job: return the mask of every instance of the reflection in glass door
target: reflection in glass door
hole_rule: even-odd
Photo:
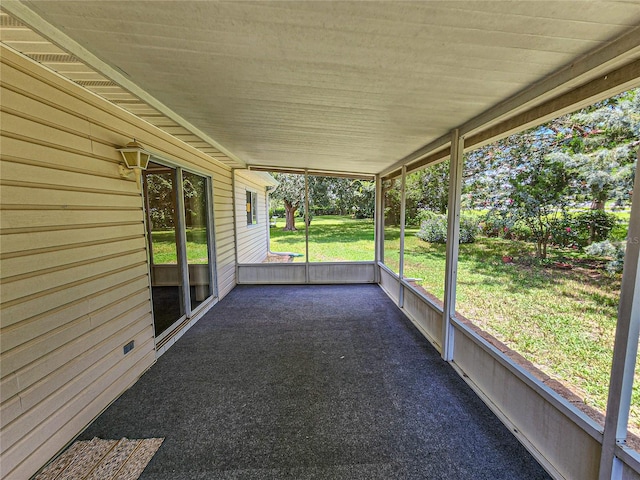
[[[211,179],[151,161],[144,175],[144,190],[150,257],[150,271],[156,343],[167,339],[184,324],[185,319],[190,318],[200,305],[215,294],[213,241],[212,228],[213,223]]]
[[[186,314],[179,258],[177,218],[176,213],[176,187],[177,174],[176,170],[150,161],[147,171],[144,175],[144,187],[150,255],[150,269],[155,332],[155,337],[159,336]]]
[[[183,172],[183,186],[182,190],[184,207],[185,241],[188,270],[191,309],[194,309],[213,294],[210,270],[210,247],[209,242],[210,234],[208,226],[208,216],[209,208],[207,196],[207,178],[188,172]]]

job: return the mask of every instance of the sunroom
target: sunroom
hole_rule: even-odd
[[[2,431],[0,465],[3,478],[29,478],[59,453],[178,342],[183,335],[237,287],[250,304],[251,285],[316,286],[331,296],[329,284],[371,284],[396,305],[412,325],[553,478],[581,479],[640,478],[640,453],[627,443],[636,360],[640,322],[640,201],[635,197],[631,207],[607,397],[606,416],[594,418],[575,400],[563,394],[457,311],[457,293],[466,273],[458,267],[464,155],[501,139],[640,86],[640,5],[633,2],[145,2],[4,1],[1,6],[2,90],[2,306],[1,373]],[[307,191],[314,177],[364,179],[376,183],[371,259],[353,262],[317,262],[310,253],[309,221],[301,221],[306,250],[301,262],[269,263],[269,194],[278,185],[270,173],[300,174]],[[406,269],[407,210],[406,183],[409,174],[439,165],[448,165],[446,259],[441,268],[442,293],[437,298]],[[397,185],[399,231],[396,261],[385,254],[385,199],[390,184]],[[146,159],[141,165],[124,165],[122,153],[130,147]],[[310,213],[308,193],[303,200],[305,216]]]

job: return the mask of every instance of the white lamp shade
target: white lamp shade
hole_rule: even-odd
[[[146,170],[150,159],[151,153],[145,150],[143,146],[134,140],[133,142],[128,143],[125,147],[118,149],[121,153],[127,167],[131,169],[139,169]]]

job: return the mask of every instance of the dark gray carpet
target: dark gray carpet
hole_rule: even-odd
[[[166,437],[163,444],[145,470],[141,479],[351,479],[549,479],[544,471],[376,285],[345,286],[240,286],[231,292],[173,346],[157,363],[82,434],[81,438],[131,438]]]

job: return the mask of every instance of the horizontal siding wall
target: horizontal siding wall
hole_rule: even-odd
[[[130,114],[2,46],[1,162],[0,166],[1,230],[0,403],[0,471],[2,479],[28,479],[143,373],[156,359],[152,322],[146,246],[141,195],[134,180],[119,177],[120,153],[115,149],[135,138],[153,151],[182,166],[213,177],[219,296],[223,296],[236,285],[231,184],[231,169]],[[122,347],[133,339],[136,347],[125,356]]]
[[[237,222],[237,235],[238,263],[260,263],[264,261],[267,255],[268,246],[267,243],[267,233],[269,226],[269,222],[266,207],[267,195],[265,185],[251,178],[251,172],[247,171],[235,170],[235,197]],[[257,211],[258,213],[257,224],[251,225],[247,225],[246,216],[246,191],[248,190],[257,193]]]

